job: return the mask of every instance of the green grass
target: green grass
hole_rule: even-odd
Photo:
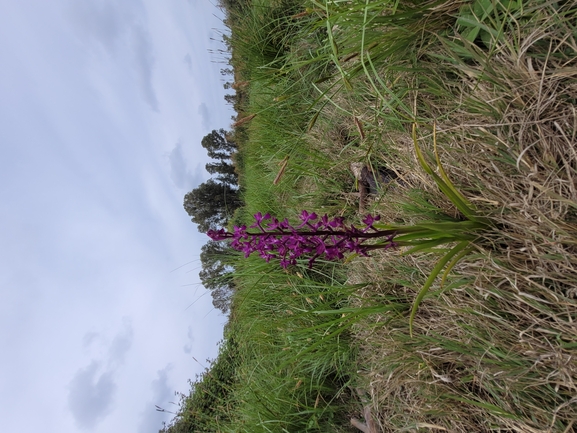
[[[341,402],[336,396],[348,382],[353,351],[343,325],[344,319],[333,314],[320,315],[315,312],[330,309],[337,309],[347,301],[347,294],[352,294],[354,287],[345,286],[337,280],[338,271],[329,266],[323,272],[316,274],[304,269],[298,274],[286,274],[268,266],[256,257],[245,260],[238,270],[243,285],[238,293],[233,314],[238,327],[237,331],[242,337],[243,366],[237,372],[243,385],[233,394],[238,406],[238,423],[231,428],[245,431],[326,431],[328,424],[336,418],[342,418],[339,409]]]
[[[237,287],[226,338],[237,345],[228,391],[220,394],[223,415],[205,431],[296,432],[355,431],[348,421],[368,408],[382,431],[523,432],[570,432],[577,427],[577,363],[577,250],[576,128],[577,79],[577,1],[469,1],[246,1],[243,13],[229,12],[236,74],[250,82],[245,115],[257,114],[246,126],[248,140],[241,145],[241,182],[247,206],[236,214],[234,223],[251,223],[251,215],[259,211],[294,220],[302,209],[343,217],[355,224],[362,218],[350,163],[385,166],[399,174],[399,180],[371,199],[365,211],[380,215],[384,222],[401,225],[465,220],[468,208],[455,205],[455,197],[463,199],[491,228],[478,233],[468,254],[458,261],[442,285],[440,275],[423,294],[410,334],[410,308],[441,256],[437,250],[402,255],[402,251],[387,251],[309,269],[304,265],[285,271],[256,257],[241,258],[235,266]],[[424,170],[412,138],[412,124],[418,125],[418,146],[432,171]],[[435,174],[455,187],[440,191]],[[176,420],[172,431],[197,431]],[[435,130],[439,156],[432,146]]]

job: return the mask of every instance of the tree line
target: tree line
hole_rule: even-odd
[[[201,184],[185,195],[183,206],[193,222],[197,224],[198,230],[204,233],[211,229],[218,229],[226,225],[236,209],[244,204],[242,199],[238,181],[238,177],[233,160],[238,150],[236,143],[231,138],[231,134],[224,129],[212,131],[202,139],[201,144],[208,154],[214,161],[206,164],[206,171],[215,176]],[[225,242],[208,241],[202,248],[200,258],[202,266],[199,276],[205,288],[211,291],[214,307],[225,313],[229,310],[234,284],[232,277],[232,257],[234,253]]]
[[[212,131],[202,139],[201,144],[212,161],[205,165],[206,169],[213,177],[186,194],[184,198],[184,208],[193,222],[197,224],[198,230],[205,233],[210,229],[218,229],[226,226],[236,210],[244,205],[238,174],[243,167],[238,147],[248,139],[246,125],[236,124],[247,115],[248,94],[247,90],[249,78],[244,68],[238,68],[239,59],[232,48],[233,44],[232,35],[222,34],[223,41],[229,54],[228,63],[219,71],[225,80],[224,89],[235,91],[225,95],[225,101],[231,105],[237,114],[231,118],[235,122],[233,132],[222,129]],[[202,248],[200,258],[202,267],[199,276],[204,287],[211,291],[214,307],[225,313],[229,310],[234,287],[232,275],[234,258],[237,252],[228,247],[228,243],[209,241]],[[216,0],[225,15],[224,24],[232,30],[234,21],[241,19],[251,6],[251,0]]]

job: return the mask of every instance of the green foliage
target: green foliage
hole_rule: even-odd
[[[210,179],[185,195],[183,205],[185,210],[191,217],[192,221],[197,224],[200,232],[205,232],[211,229],[216,229],[225,225],[235,209],[242,205],[242,200],[240,199],[239,192],[228,184],[222,183]]]
[[[218,130],[214,130],[203,138],[201,142],[202,147],[206,149],[209,157],[223,161],[223,160],[231,158],[233,153],[236,152],[237,148],[236,144],[229,140],[229,133],[223,129]]]
[[[238,176],[235,169],[235,165],[222,161],[215,163],[210,163],[206,164],[205,168],[209,173],[214,174],[218,173],[216,179],[220,182],[227,184],[234,185],[238,185]]]
[[[191,383],[191,390],[188,396],[183,396],[179,410],[174,420],[159,433],[185,433],[200,432],[205,433],[220,432],[222,423],[230,421],[231,409],[229,396],[238,379],[237,375],[238,359],[239,354],[237,341],[234,335],[229,334],[220,347],[218,356],[195,382]]]
[[[233,276],[234,264],[236,253],[227,243],[221,242],[209,241],[202,247],[200,257],[202,267],[199,276],[204,287],[211,291],[214,307],[223,313],[227,313],[230,307],[231,299],[235,288]]]
[[[507,14],[513,13],[522,9],[524,3],[520,0],[476,0],[471,4],[463,5],[456,22],[457,28],[465,39],[472,43],[479,39],[487,47],[491,47],[493,38],[502,38],[502,28],[493,26],[494,23],[502,23]]]
[[[237,333],[243,361],[239,369],[239,386],[232,395],[235,407],[235,422],[223,431],[280,432],[321,432],[330,431],[343,422],[344,406],[348,392],[346,388],[354,358],[354,352],[348,342],[347,324],[352,320],[338,312],[331,314],[316,314],[326,310],[334,310],[346,305],[347,299],[357,287],[344,284],[342,270],[330,263],[320,269],[310,270],[304,265],[297,273],[289,274],[268,265],[258,258],[239,259],[235,274],[239,285],[230,317]],[[342,397],[335,398],[340,392]]]
[[[430,251],[435,252],[440,251],[443,256],[432,270],[423,287],[415,298],[409,319],[409,332],[412,336],[414,319],[419,305],[440,272],[447,266],[443,279],[444,282],[447,275],[459,260],[473,250],[473,242],[479,238],[478,232],[482,230],[486,231],[492,228],[488,219],[479,216],[473,205],[455,187],[448,177],[442,165],[437,151],[436,132],[436,125],[433,125],[433,137],[435,157],[440,176],[430,167],[419,147],[417,137],[416,124],[413,124],[412,137],[418,161],[424,171],[432,177],[435,183],[444,194],[467,219],[466,221],[453,223],[435,222],[420,223],[412,226],[417,232],[409,234],[412,247],[406,254],[422,251]],[[446,251],[435,249],[439,246],[443,246],[454,242],[458,244]],[[402,243],[403,236],[396,238]]]

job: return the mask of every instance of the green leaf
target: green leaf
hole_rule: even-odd
[[[441,166],[441,172],[446,178],[446,180],[442,179],[439,175],[437,175],[426,161],[418,143],[416,131],[416,123],[413,123],[412,137],[418,160],[420,164],[427,174],[433,177],[434,180],[438,187],[465,216],[472,219],[475,217],[475,213],[470,204],[456,189],[452,184],[444,172]],[[436,136],[434,132],[434,141],[436,144]]]
[[[310,132],[316,123],[317,120],[324,106],[324,104],[313,116],[309,122],[307,128],[307,132]]]
[[[447,396],[448,398],[456,400],[461,402],[470,404],[487,410],[493,413],[506,418],[515,419],[518,417],[514,415],[495,405],[488,403],[480,402],[460,397],[454,396]]]
[[[463,249],[460,253],[456,255],[453,259],[447,266],[442,276],[440,285],[441,289],[443,287],[445,282],[448,275],[452,269],[462,258],[473,250],[473,248],[470,244],[467,248]]]
[[[413,323],[419,306],[434,281],[443,268],[454,256],[458,254],[469,245],[469,241],[462,241],[453,248],[443,257],[439,261],[430,274],[423,287],[419,292],[413,304],[409,319],[409,331],[411,338],[413,335]]]
[[[440,237],[440,238],[428,240],[420,240],[409,245],[416,244],[411,249],[403,253],[403,255],[407,255],[412,254],[416,252],[434,252],[439,253],[447,250],[447,248],[443,249],[435,248],[436,247],[453,242],[464,241],[471,241],[468,239],[457,239],[454,237]]]
[[[470,30],[463,33],[463,37],[468,41],[472,43],[474,42],[477,37],[479,33],[480,29],[479,27],[475,27]]]
[[[478,0],[474,3],[473,8],[474,13],[477,17],[481,17],[479,21],[484,21],[494,9],[494,5],[492,0]]]

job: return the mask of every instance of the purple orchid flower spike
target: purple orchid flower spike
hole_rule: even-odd
[[[231,247],[244,253],[246,257],[255,252],[268,262],[273,259],[279,259],[281,267],[285,268],[297,264],[297,259],[308,258],[308,264],[311,268],[316,260],[321,259],[331,261],[344,259],[346,252],[354,253],[365,256],[369,255],[369,250],[377,248],[393,248],[397,245],[393,240],[396,234],[395,230],[376,230],[373,225],[381,217],[369,215],[362,220],[366,227],[360,229],[352,225],[346,225],[343,218],[337,217],[330,219],[326,214],[319,218],[316,213],[303,210],[299,217],[302,222],[298,227],[292,226],[286,217],[282,222],[268,214],[263,215],[260,211],[254,215],[255,223],[249,228],[259,228],[259,232],[247,232],[246,226],[239,227],[235,226],[232,233],[222,230],[211,230],[207,233],[212,239],[217,241],[231,239]],[[372,239],[383,239],[387,242],[373,245],[366,242]],[[268,224],[263,223],[270,220]]]

